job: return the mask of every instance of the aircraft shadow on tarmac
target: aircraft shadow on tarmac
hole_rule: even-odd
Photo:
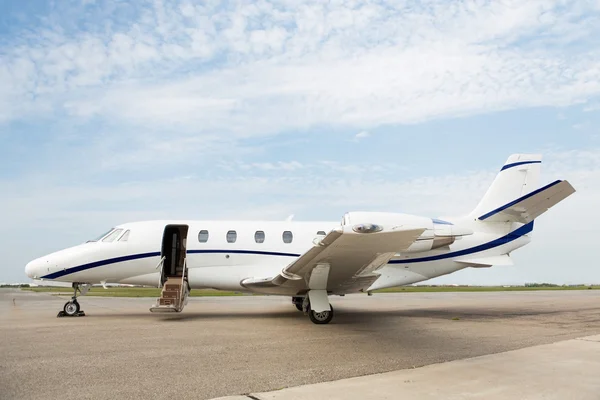
[[[335,315],[332,324],[339,325],[343,324],[384,323],[396,322],[400,318],[424,318],[450,320],[457,319],[465,321],[477,321],[555,315],[581,311],[581,309],[565,310],[524,310],[520,308],[508,308],[483,310],[479,308],[471,307],[412,309],[386,310],[371,310],[344,308],[335,307]],[[278,319],[297,320],[308,319],[304,314],[295,310],[285,311],[263,311],[246,309],[232,312],[207,311],[203,312],[185,310],[181,313],[165,314],[159,315],[146,312],[108,311],[104,310],[99,312],[92,308],[87,312],[87,318],[95,318],[128,319],[132,318],[151,319],[168,322],[199,320],[230,319]]]

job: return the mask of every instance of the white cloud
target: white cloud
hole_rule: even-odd
[[[5,254],[5,266],[22,266],[34,252],[41,253],[78,242],[114,223],[149,218],[284,218],[293,212],[301,218],[338,220],[343,212],[353,209],[397,211],[430,215],[468,212],[495,174],[489,170],[406,179],[402,166],[323,159],[325,152],[311,157],[265,150],[266,136],[288,134],[283,140],[293,140],[311,128],[357,133],[357,140],[379,126],[414,123],[440,117],[464,116],[514,108],[587,104],[600,94],[600,49],[595,39],[600,33],[592,3],[559,1],[455,2],[435,0],[424,3],[365,1],[335,2],[289,0],[249,2],[103,2],[93,6],[99,13],[58,2],[56,14],[35,20],[28,29],[0,43],[0,137],[18,132],[3,128],[14,122],[60,123],[61,133],[46,141],[54,164],[60,164],[68,134],[86,144],[69,153],[70,162],[63,166],[40,162],[33,171],[1,182],[0,208],[12,211],[5,218],[6,233],[0,236],[8,249],[28,243],[32,225],[45,237],[44,244]],[[570,177],[580,192],[545,219],[546,237],[553,237],[552,247],[541,241],[535,252],[548,255],[530,262],[543,277],[543,263],[563,254],[576,254],[581,265],[588,263],[594,235],[587,233],[558,255],[565,226],[577,233],[596,216],[595,205],[600,202],[600,150],[572,152],[552,151],[545,157],[553,176]],[[122,178],[119,185],[109,181],[127,168],[135,170],[140,180]],[[178,170],[160,168],[179,160]],[[576,274],[595,273],[574,266]],[[178,193],[166,202],[164,193]]]
[[[587,105],[583,109],[583,111],[586,112],[600,111],[600,103],[595,103]]]
[[[361,131],[355,135],[354,138],[355,141],[360,141],[361,139],[365,139],[371,136],[371,134],[367,131]]]
[[[436,117],[464,115],[519,107],[568,105],[600,94],[600,51],[592,39],[600,29],[589,21],[594,12],[581,4],[544,1],[488,3],[435,1],[427,5],[357,1],[350,4],[294,1],[243,4],[155,2],[140,6],[138,19],[102,30],[69,34],[53,26],[41,29],[43,40],[31,35],[26,41],[4,48],[0,62],[0,121],[60,113],[83,119],[98,118],[140,126],[176,127],[180,131],[197,135],[224,133],[245,137],[325,125],[373,127],[386,124],[411,123]],[[569,41],[590,39],[588,48],[575,52],[568,47]],[[578,21],[577,36],[570,39],[565,33],[571,31],[574,21]]]
[[[587,122],[582,122],[572,125],[572,128],[576,130],[582,130],[588,127],[589,125],[590,124],[586,121]]]

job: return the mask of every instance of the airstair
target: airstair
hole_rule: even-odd
[[[160,313],[181,312],[188,302],[189,290],[187,271],[187,260],[184,259],[182,268],[177,271],[181,273],[181,276],[172,276],[165,278],[167,279],[162,288],[161,297],[158,298],[154,306],[150,308],[150,312]],[[164,257],[159,265],[161,268],[161,276],[162,274],[162,263],[164,263]]]

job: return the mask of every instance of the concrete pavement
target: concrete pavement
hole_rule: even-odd
[[[268,392],[280,389],[439,364],[600,334],[600,291],[463,293],[413,293],[361,295],[330,298],[337,314],[330,325],[314,325],[285,298],[262,296],[193,298],[181,314],[159,315],[148,312],[155,299],[81,297],[80,302],[87,316],[79,318],[55,318],[67,298],[2,288],[0,297],[0,398],[38,400],[51,398],[70,399],[209,399],[221,396]],[[503,379],[509,371],[499,371],[496,379]],[[574,398],[586,390],[573,389]],[[467,377],[476,376],[477,371],[469,371]]]
[[[600,335],[597,335],[496,354],[432,365],[416,369],[404,370],[297,387],[248,395],[223,397],[218,400],[289,400],[322,399],[334,400],[391,399],[469,399],[503,400],[508,399],[531,399],[560,400],[574,398],[581,400],[600,400]]]

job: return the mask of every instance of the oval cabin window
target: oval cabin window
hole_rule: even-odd
[[[232,231],[228,231],[226,236],[228,244],[229,243],[235,243],[237,239],[237,235],[236,231],[230,230]]]
[[[208,241],[209,237],[209,232],[206,230],[201,230],[198,235],[198,241],[201,243],[205,243]]]
[[[258,243],[263,243],[265,240],[265,235],[264,231],[256,231],[255,234],[255,242]]]
[[[292,243],[293,239],[293,235],[292,232],[288,231],[284,231],[282,236],[284,244],[285,243]]]

